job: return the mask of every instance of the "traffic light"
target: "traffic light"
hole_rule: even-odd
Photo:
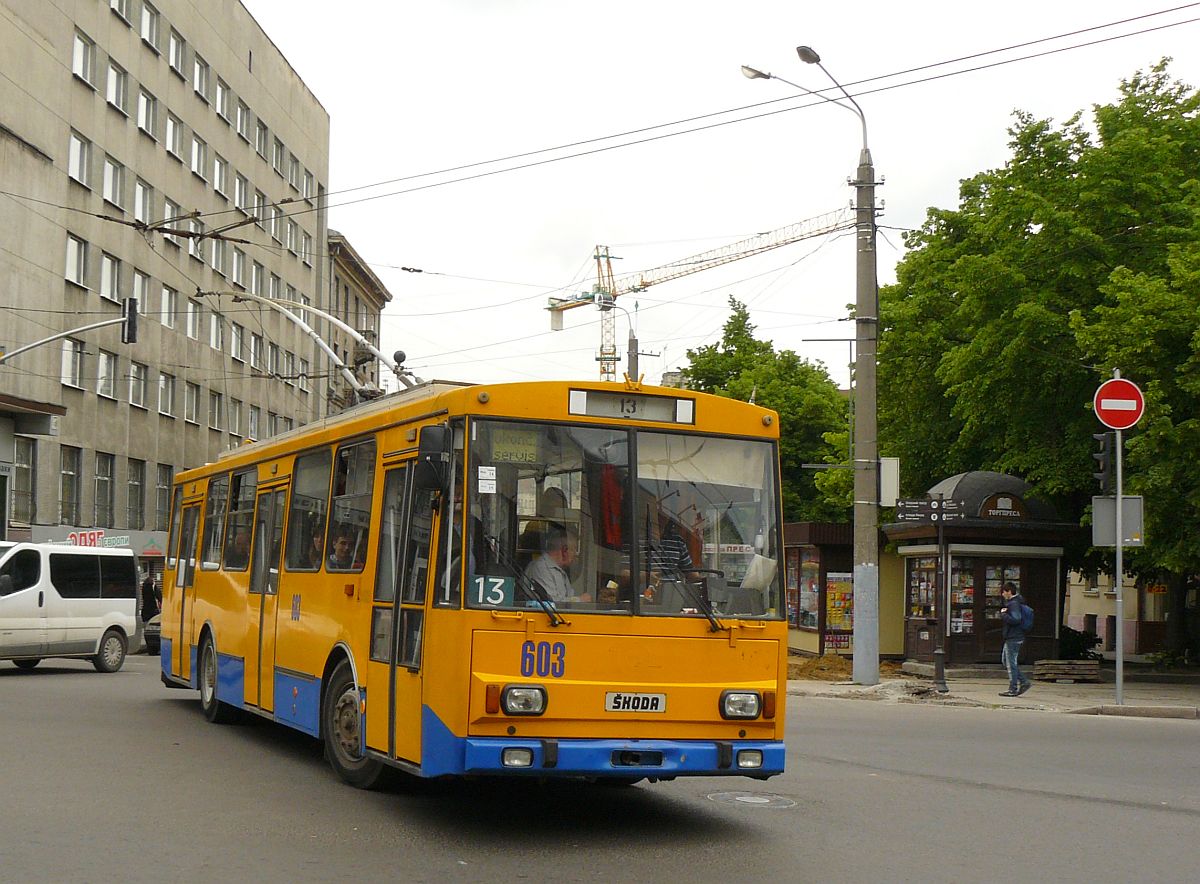
[[[1093,433],[1093,437],[1099,444],[1099,450],[1091,455],[1097,462],[1098,470],[1092,474],[1098,482],[1102,494],[1108,494],[1111,483],[1112,456],[1115,439],[1115,432]]]
[[[121,337],[122,343],[131,344],[137,342],[138,302],[136,298],[128,298],[123,303],[122,315],[124,320],[121,327]]]

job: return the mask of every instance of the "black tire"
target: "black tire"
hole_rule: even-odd
[[[348,662],[342,661],[334,670],[326,685],[322,707],[321,727],[325,748],[325,755],[334,770],[343,781],[360,789],[376,789],[383,781],[388,769],[381,761],[361,754],[361,720],[358,691]]]
[[[98,653],[92,658],[93,665],[99,672],[113,673],[119,670],[123,665],[127,651],[127,642],[125,637],[118,629],[109,629],[104,634],[101,640]]]
[[[24,670],[31,670],[37,666],[41,662],[41,658],[33,658],[31,659],[21,659],[12,661],[18,668]]]
[[[200,651],[198,679],[202,709],[207,721],[218,724],[234,723],[237,717],[237,709],[217,699],[217,656],[211,635],[206,635]]]
[[[160,640],[146,641],[146,651],[148,655],[155,656],[160,656]]]

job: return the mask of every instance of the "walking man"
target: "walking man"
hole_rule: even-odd
[[[1013,582],[1006,582],[1002,589],[1002,596],[1006,602],[1001,612],[1001,618],[1003,629],[1003,639],[1002,662],[1008,671],[1009,681],[1009,690],[999,694],[1005,697],[1015,697],[1021,695],[1030,689],[1031,683],[1020,670],[1018,664],[1019,652],[1028,632],[1027,617],[1023,612],[1026,607],[1024,600]]]

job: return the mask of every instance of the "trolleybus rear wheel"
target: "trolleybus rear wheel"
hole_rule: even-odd
[[[346,782],[361,789],[373,789],[379,785],[388,769],[378,760],[364,755],[362,750],[360,700],[349,663],[343,660],[334,670],[326,687],[322,715],[322,729],[325,745],[325,754],[334,770]]]

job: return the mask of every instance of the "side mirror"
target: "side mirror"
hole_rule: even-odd
[[[421,429],[418,444],[418,455],[414,466],[413,479],[415,489],[427,491],[445,490],[446,474],[446,466],[449,462],[449,456],[452,434],[448,425],[442,424],[427,426]]]

